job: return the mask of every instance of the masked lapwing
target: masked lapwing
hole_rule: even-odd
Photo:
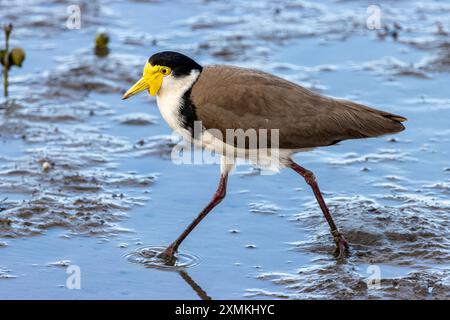
[[[221,173],[218,187],[212,199],[188,227],[161,255],[169,261],[173,261],[179,245],[210,211],[224,199],[226,193],[228,173],[234,168],[235,160],[239,158],[245,158],[258,167],[290,168],[302,176],[311,188],[329,226],[336,245],[335,255],[341,259],[347,254],[348,244],[333,220],[321,193],[313,173],[293,161],[291,156],[297,152],[310,150],[317,147],[330,146],[344,140],[374,137],[399,132],[405,129],[402,124],[407,118],[349,101],[322,96],[301,86],[271,74],[256,70],[225,65],[215,65],[203,67],[192,59],[180,53],[167,51],[152,55],[144,67],[142,78],[123,95],[123,100],[145,89],[156,98],[157,104],[164,119],[172,129],[193,143],[212,150],[221,156]],[[238,143],[240,133],[246,133],[250,131],[267,133],[269,142],[250,143],[247,135]],[[232,139],[227,139],[229,130],[235,133]]]

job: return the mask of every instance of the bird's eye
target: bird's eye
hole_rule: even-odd
[[[162,67],[160,71],[163,75],[169,75],[171,71],[171,69],[167,67]]]

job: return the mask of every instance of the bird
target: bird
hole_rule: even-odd
[[[348,242],[335,223],[319,188],[315,174],[294,161],[292,156],[299,152],[309,151],[315,148],[335,145],[343,140],[368,138],[401,132],[406,127],[402,124],[407,118],[347,100],[324,96],[275,75],[259,70],[228,65],[211,65],[203,67],[190,57],[181,53],[172,51],[162,51],[152,55],[145,64],[142,76],[131,88],[124,93],[122,99],[126,99],[146,89],[151,96],[156,96],[157,105],[163,118],[174,131],[192,143],[212,151],[220,155],[220,177],[217,188],[211,200],[191,223],[160,255],[167,263],[176,260],[176,253],[181,243],[194,229],[226,196],[228,176],[239,159],[248,160],[253,166],[261,168],[269,167],[278,171],[287,168],[293,170],[301,176],[310,187],[329,226],[335,245],[333,253],[337,259],[345,259],[350,253]],[[240,139],[238,134],[226,140],[229,131],[242,134],[250,131],[263,132],[272,135],[270,141],[250,143],[248,139]],[[263,151],[262,156],[258,157],[258,151]]]

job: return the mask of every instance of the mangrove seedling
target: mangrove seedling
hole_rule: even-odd
[[[108,55],[109,51],[108,45],[109,41],[109,37],[107,33],[103,32],[101,32],[97,34],[95,40],[95,54],[100,57],[104,57],[104,56]]]
[[[22,67],[23,62],[25,59],[25,51],[21,48],[13,48],[9,51],[9,39],[13,28],[13,24],[8,24],[4,26],[5,42],[5,49],[0,50],[0,61],[3,66],[4,84],[4,96],[7,97],[8,95],[8,81],[9,69],[13,66]]]

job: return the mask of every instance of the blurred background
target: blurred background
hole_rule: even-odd
[[[0,99],[0,298],[141,299],[449,299],[450,241],[449,237],[450,189],[450,3],[443,1],[379,1],[375,6],[369,1],[210,1],[26,0],[0,0],[0,24],[14,24],[9,37],[9,48],[22,48],[26,56],[20,67],[14,64],[8,71],[8,96]],[[408,117],[407,130],[394,136],[344,142],[338,145],[295,156],[296,161],[315,172],[334,217],[351,244],[351,255],[345,263],[337,263],[331,254],[333,246],[327,225],[307,185],[292,171],[264,177],[249,166],[239,166],[230,179],[228,196],[182,245],[180,263],[184,267],[172,271],[150,267],[142,253],[147,247],[167,245],[182,231],[214,193],[219,173],[218,165],[174,165],[170,159],[171,149],[179,140],[162,120],[153,97],[143,94],[123,102],[120,95],[137,80],[148,57],[161,50],[181,51],[202,64],[230,64],[259,69],[285,78],[325,95],[349,99]],[[5,48],[5,33],[0,31],[0,50]]]

